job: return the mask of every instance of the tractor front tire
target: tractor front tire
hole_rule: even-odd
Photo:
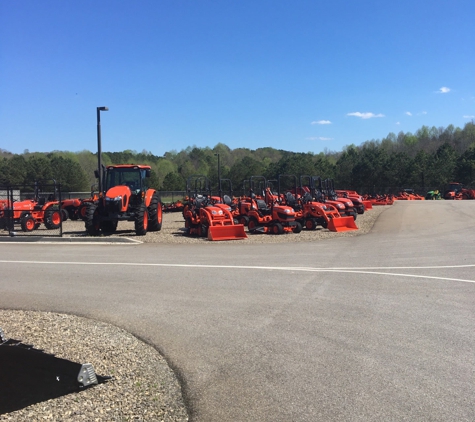
[[[100,233],[100,228],[101,228],[98,209],[97,210],[97,205],[91,203],[86,207],[84,216],[85,226],[86,231],[89,235],[94,236],[98,236]]]
[[[63,208],[62,210],[61,208],[61,213],[62,221],[67,221],[69,217],[69,213],[67,209]]]
[[[20,222],[22,230],[22,231],[27,232],[29,232],[33,231],[36,227],[36,223],[34,218],[30,215],[25,215],[27,216],[22,217]]]
[[[283,234],[284,230],[282,224],[280,223],[275,223],[271,228],[271,233],[278,235]]]
[[[254,217],[250,217],[248,223],[248,229],[249,233],[254,234],[258,233],[259,226],[258,223],[257,219]]]
[[[53,210],[49,209],[44,212],[44,223],[47,229],[57,229],[60,227],[62,215],[60,210]]]
[[[136,235],[141,236],[145,235],[147,233],[149,222],[149,217],[148,210],[144,203],[143,202],[140,206],[135,219],[135,229]]]
[[[151,199],[150,205],[148,208],[149,220],[149,224],[148,231],[160,231],[162,227],[162,216],[163,218],[162,209],[162,204],[160,199],[157,193],[154,193]]]
[[[101,222],[100,226],[103,233],[106,233],[110,234],[115,233],[117,229],[118,223],[117,221],[108,221],[110,220]]]

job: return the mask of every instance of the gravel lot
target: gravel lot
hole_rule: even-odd
[[[383,206],[378,206],[357,217],[356,223],[358,230],[354,231],[334,233],[319,226],[316,230],[303,230],[298,234],[291,233],[280,235],[258,234],[248,234],[248,239],[238,240],[244,244],[249,243],[275,243],[316,241],[341,236],[354,236],[368,233],[379,215],[387,207]],[[174,213],[163,213],[163,219],[162,230],[158,232],[149,232],[144,236],[136,236],[134,230],[134,224],[131,222],[119,222],[116,234],[101,237],[126,237],[146,243],[210,243],[206,238],[184,236],[184,220],[181,213],[177,212]],[[63,223],[63,236],[68,237],[88,237],[84,230],[84,223],[81,221],[73,221],[69,220]]]
[[[35,312],[0,310],[0,325],[7,338],[13,338],[60,357],[80,363],[92,363],[98,376],[114,376],[112,380],[78,393],[39,403],[18,411],[0,415],[0,421],[36,421],[43,420],[66,421],[187,421],[188,417],[178,381],[162,356],[152,347],[142,342],[130,334],[118,328],[101,322],[69,315]],[[248,239],[240,240],[244,248],[247,243],[311,242],[342,236],[353,236],[368,233],[378,217],[387,207],[379,206],[357,217],[356,223],[360,230],[350,232],[334,233],[322,228],[312,231],[303,230],[300,234],[271,235],[263,234],[249,235]],[[212,244],[206,239],[183,236],[184,222],[180,213],[166,213],[164,218],[162,231],[136,237],[132,223],[121,223],[113,237],[126,237],[146,243],[191,243]],[[67,221],[62,224],[64,237],[85,237],[84,223],[80,221]],[[92,333],[88,342],[84,342],[85,333]]]

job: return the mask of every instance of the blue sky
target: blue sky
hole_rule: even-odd
[[[334,0],[152,0],[135,1],[105,0],[5,0],[0,2],[0,148],[16,153],[60,150],[97,152],[96,106],[108,106],[110,111],[101,113],[102,151],[145,150],[157,155],[191,146],[212,147],[221,142],[232,148],[244,147],[254,149],[267,146],[297,152],[340,151],[344,146],[385,137],[391,132],[414,132],[423,125],[440,127],[452,124],[460,127],[475,118],[475,2],[471,0],[368,1]]]

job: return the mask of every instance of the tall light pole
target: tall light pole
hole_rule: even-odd
[[[97,129],[98,157],[98,171],[99,177],[98,188],[99,194],[102,193],[102,170],[101,153],[102,155],[101,146],[101,134],[100,113],[102,111],[109,111],[108,107],[97,107]]]
[[[213,154],[218,157],[218,187],[219,197],[222,198],[221,180],[221,175],[220,158],[220,154],[218,153]]]

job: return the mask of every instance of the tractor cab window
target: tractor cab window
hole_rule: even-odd
[[[127,186],[131,189],[132,193],[136,193],[142,190],[143,180],[143,175],[141,174],[146,171],[132,168],[116,168],[114,169],[108,169],[106,178],[105,189],[107,190],[113,187],[122,185]]]

